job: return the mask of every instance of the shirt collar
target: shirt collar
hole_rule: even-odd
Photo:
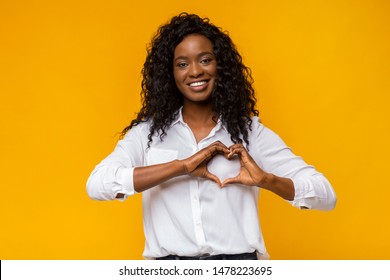
[[[172,123],[171,126],[172,127],[178,123],[180,123],[186,125],[186,124],[183,119],[182,112],[183,106],[181,106],[178,110],[178,112],[175,119]],[[215,131],[220,130],[218,129],[222,128],[226,131],[227,131],[226,127],[222,122],[220,118],[219,118],[215,128]]]

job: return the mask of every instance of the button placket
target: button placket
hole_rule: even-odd
[[[192,216],[196,239],[199,246],[204,247],[206,242],[205,239],[201,217],[201,211],[199,197],[199,179],[197,178],[198,179],[191,180],[190,189],[191,204],[192,210]],[[198,145],[194,145],[193,148],[193,153],[195,153],[199,151],[199,149]]]
[[[190,181],[190,197],[192,213],[192,217],[195,234],[196,239],[197,243],[200,247],[201,251],[203,251],[207,249],[206,242],[202,223],[201,216],[201,211],[199,197],[199,179],[197,178]],[[188,130],[190,137],[192,141],[192,154],[196,153],[203,148],[201,142],[197,143],[194,135],[192,131],[186,123],[182,123]]]

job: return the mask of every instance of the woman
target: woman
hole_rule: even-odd
[[[255,105],[255,99],[250,70],[242,63],[242,59],[228,35],[205,19],[184,12],[160,28],[152,41],[143,70],[142,93],[143,105],[135,120],[122,132],[123,138],[112,153],[95,167],[87,183],[87,190],[90,197],[98,200],[125,199],[129,196],[142,192],[143,206],[143,218],[146,241],[143,257],[150,259],[268,259],[258,217],[258,198],[260,189],[268,189],[298,208],[329,210],[334,208],[336,200],[333,189],[325,177],[294,154],[277,135],[260,123]]]

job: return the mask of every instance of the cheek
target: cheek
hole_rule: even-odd
[[[176,72],[174,69],[173,73],[173,77],[175,82],[177,82],[178,78],[177,70]]]
[[[217,75],[217,66],[215,65],[212,67],[211,67],[209,71],[210,75],[214,76],[215,78]]]
[[[184,87],[182,82],[181,77],[179,74],[174,72],[174,81],[177,88],[181,93],[183,91],[183,87]]]
[[[183,76],[184,76],[182,72],[178,71],[174,71],[173,73],[174,79],[176,83],[177,84],[181,82],[182,82],[183,78]]]

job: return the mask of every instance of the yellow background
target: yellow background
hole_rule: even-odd
[[[129,123],[140,106],[140,73],[146,54],[145,48],[157,28],[182,10],[209,17],[211,21],[229,32],[248,66],[252,68],[263,123],[278,133],[293,150],[327,176],[335,188],[338,198],[336,209],[330,212],[300,211],[274,195],[263,190],[260,202],[260,214],[267,247],[272,259],[390,259],[389,147],[390,93],[390,1],[376,0],[221,1],[95,1],[35,1],[5,0],[0,2],[0,141],[1,171],[0,182],[0,259],[141,259],[144,243],[140,194],[122,203],[118,201],[100,202],[89,200],[85,190],[85,183],[94,166],[112,151],[118,139],[118,133]]]

